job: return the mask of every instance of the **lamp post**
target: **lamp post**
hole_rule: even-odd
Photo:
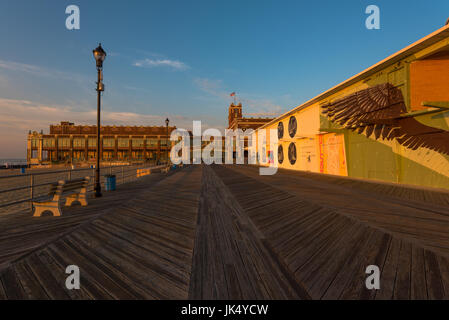
[[[97,95],[97,144],[96,165],[95,188],[95,197],[97,198],[102,196],[101,190],[100,173],[100,116],[101,108],[100,110],[101,100],[101,92],[104,91],[104,86],[102,82],[103,78],[102,74],[103,62],[106,57],[106,53],[101,46],[101,42],[98,47],[93,50],[93,54],[96,61],[96,65],[98,74],[97,89],[96,87]]]
[[[169,143],[168,145],[169,137],[168,127],[169,125],[169,121],[168,117],[165,121],[166,125],[166,131],[167,135],[166,142],[166,156],[167,166],[169,162],[169,160],[168,162],[169,156]]]

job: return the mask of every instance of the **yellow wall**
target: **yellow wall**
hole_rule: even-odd
[[[280,168],[345,175],[356,177],[436,187],[449,189],[449,156],[424,148],[414,151],[400,145],[395,141],[385,141],[368,138],[364,135],[351,132],[328,120],[320,111],[320,105],[331,102],[363,89],[376,85],[388,82],[400,88],[403,94],[406,105],[409,111],[420,109],[415,105],[411,106],[411,97],[417,97],[410,94],[410,64],[418,59],[424,59],[444,49],[449,50],[449,39],[443,39],[437,43],[384,69],[353,84],[345,87],[333,94],[304,108],[299,107],[293,113],[281,117],[261,130],[277,129],[278,123],[283,121],[284,127],[284,136],[279,142],[284,148],[284,164],[278,164]],[[423,124],[449,131],[449,111],[416,117],[415,119]],[[288,147],[291,142],[296,143],[297,151],[297,162],[292,166],[288,159]],[[291,116],[296,116],[298,127],[296,136],[291,138],[288,133],[288,123]],[[449,63],[444,62],[438,65],[448,68],[442,73],[449,74]],[[420,99],[427,98],[421,94]],[[425,77],[421,72],[418,76]],[[323,142],[320,148],[320,138]],[[324,160],[320,151],[324,153]]]

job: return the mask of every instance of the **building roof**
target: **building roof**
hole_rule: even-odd
[[[167,126],[119,126],[101,125],[100,129],[102,135],[166,135],[167,130]],[[97,130],[95,125],[76,125],[70,122],[61,122],[61,125],[50,125],[50,135],[57,134],[62,135],[75,134],[79,134],[83,135],[88,134],[96,134]],[[168,126],[169,133],[175,129],[176,131],[176,126]]]
[[[304,103],[278,117],[266,124],[260,127],[260,129],[264,128],[282,119],[323,99],[355,83],[380,71],[388,66],[392,65],[442,40],[449,37],[449,25],[446,25],[434,32],[388,57],[374,65],[346,80],[326,91]]]

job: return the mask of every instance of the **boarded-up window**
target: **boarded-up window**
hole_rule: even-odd
[[[431,56],[423,60],[419,60],[411,63],[410,68],[411,110],[421,110],[426,108],[421,105],[423,101],[449,101],[449,50],[441,53]]]

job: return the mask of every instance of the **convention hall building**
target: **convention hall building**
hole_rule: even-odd
[[[62,122],[58,125],[50,125],[49,134],[34,132],[29,132],[27,142],[27,162],[32,165],[39,164],[94,162],[96,158],[97,142],[97,126],[76,125],[70,122]],[[152,126],[101,126],[100,143],[100,158],[103,161],[117,161],[121,162],[138,161],[145,161],[162,162],[166,161],[168,152],[171,147],[171,142],[167,138],[176,127]]]

